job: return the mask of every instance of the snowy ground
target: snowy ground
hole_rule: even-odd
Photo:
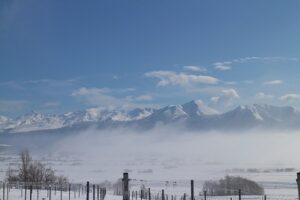
[[[21,189],[11,189],[8,194],[8,200],[24,200],[25,198],[25,192],[21,193]],[[39,190],[39,192],[38,193],[35,189],[32,194],[32,200],[49,200],[49,194],[47,191],[43,190]],[[274,200],[294,200],[298,199],[296,196],[292,195],[269,195],[268,194],[267,199]],[[69,198],[69,193],[67,192],[62,192],[62,197],[60,193],[61,192],[56,192],[56,195],[53,190],[51,196],[51,200],[68,200]],[[182,194],[179,191],[175,192],[176,191],[165,189],[165,193],[168,197],[169,200],[171,199],[171,195],[176,196],[176,199],[180,199]],[[207,200],[238,200],[238,196],[227,196],[225,197],[207,197]],[[86,200],[86,194],[82,195],[81,193],[79,197],[78,191],[77,193],[71,192],[70,199],[73,200]],[[106,195],[105,200],[122,200],[122,197],[113,195],[111,191],[108,191],[108,194]],[[242,196],[242,200],[261,200],[264,198],[261,196]],[[153,189],[152,198],[154,200],[157,193],[156,189]],[[205,198],[202,196],[196,195],[195,198],[197,200],[201,200]],[[93,194],[91,192],[90,194],[90,200],[94,199],[93,198]],[[31,199],[29,197],[29,191],[27,191],[27,199]],[[2,190],[0,190],[1,194],[1,198],[0,199],[2,199]],[[7,200],[7,195],[6,193],[5,199]],[[135,200],[135,197],[131,199]],[[188,197],[187,196],[187,200],[190,198]],[[138,200],[140,199],[139,197]]]
[[[216,180],[227,175],[232,175],[246,177],[258,182],[263,185],[268,196],[283,195],[277,199],[293,198],[297,197],[296,174],[300,169],[300,158],[298,154],[300,134],[263,134],[257,133],[253,135],[249,134],[239,135],[209,134],[205,135],[197,134],[187,134],[167,135],[165,130],[158,133],[141,134],[125,132],[107,133],[89,132],[76,135],[56,141],[54,145],[50,146],[47,140],[36,139],[37,143],[30,143],[33,157],[52,167],[59,174],[68,176],[70,181],[83,183],[87,181],[98,183],[108,180],[113,182],[122,177],[122,172],[128,172],[135,186],[145,185],[159,191],[164,188],[171,194],[178,194],[189,193],[189,181],[194,178],[196,189],[195,193],[199,193],[205,180]],[[4,180],[6,170],[10,167],[18,167],[18,151],[16,151],[17,144],[7,143],[0,145],[0,180]],[[177,181],[177,188],[165,185],[167,181],[171,183]]]

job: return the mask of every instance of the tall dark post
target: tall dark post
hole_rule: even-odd
[[[267,195],[264,195],[264,200],[267,200]]]
[[[151,190],[152,189],[148,188],[148,200],[151,200]]]
[[[122,178],[123,184],[123,200],[130,200],[129,187],[129,178],[128,173],[123,173],[123,180]]]
[[[25,200],[27,200],[27,186],[25,182]]]
[[[297,175],[297,179],[296,179],[298,187],[298,197],[300,200],[300,172],[298,172]]]
[[[70,183],[68,188],[69,192],[69,200],[70,200],[71,192],[71,186]]]
[[[165,200],[165,197],[164,190],[162,190],[162,200]]]
[[[61,185],[60,190],[60,200],[62,200],[62,193],[63,189]]]
[[[3,200],[5,200],[5,183],[3,183]]]
[[[32,200],[32,190],[33,188],[31,184],[30,189],[30,200]]]
[[[93,183],[93,200],[95,200],[95,185]]]
[[[194,200],[194,180],[191,180],[191,200]]]
[[[51,200],[51,194],[52,188],[50,186],[49,191],[49,200]]]
[[[204,191],[204,200],[206,200],[207,192],[208,191]]]
[[[86,187],[86,200],[89,200],[89,182],[87,182]]]
[[[186,193],[184,193],[183,200],[186,200]]]
[[[239,196],[239,200],[241,200],[241,189],[238,190]]]

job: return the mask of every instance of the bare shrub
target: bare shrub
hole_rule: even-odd
[[[18,169],[13,169],[9,168],[6,173],[6,178],[8,182],[17,182],[32,183],[47,184],[51,184],[64,185],[68,184],[68,180],[67,178],[63,176],[56,176],[54,170],[49,167],[38,161],[33,161],[32,157],[30,155],[28,150],[23,150],[20,154],[20,162],[21,162]]]

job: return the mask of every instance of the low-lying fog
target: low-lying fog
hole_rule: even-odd
[[[300,132],[271,133],[254,131],[241,133],[197,132],[182,132],[178,129],[166,128],[158,128],[152,131],[142,132],[122,129],[114,130],[90,130],[72,134],[64,137],[56,137],[54,142],[49,145],[44,138],[40,147],[30,149],[35,159],[40,159],[49,164],[60,173],[68,176],[70,180],[83,182],[87,180],[93,181],[114,180],[121,177],[123,171],[128,171],[131,178],[150,180],[186,180],[191,179],[202,180],[218,178],[228,174],[236,174],[254,179],[258,181],[281,181],[294,183],[297,171],[300,167],[299,145],[300,139]],[[13,160],[3,159],[7,154],[1,153],[2,172],[10,165],[14,165]],[[28,145],[33,146],[31,142],[27,139]],[[35,138],[34,142],[38,144],[39,140]]]

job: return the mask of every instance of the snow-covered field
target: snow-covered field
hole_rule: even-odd
[[[8,198],[5,190],[5,199],[12,200],[25,200],[25,192],[18,189],[11,189],[8,194]],[[32,195],[32,200],[49,200],[49,192],[45,190],[33,190]],[[165,189],[165,193],[166,197],[165,199],[171,199],[172,194],[173,197],[180,200],[182,197],[183,191],[176,189]],[[61,194],[59,190],[56,193],[52,190],[51,196],[51,200],[69,200],[69,192],[65,191]],[[267,195],[267,199],[272,200],[294,200],[298,199],[296,195]],[[238,200],[238,196],[215,196],[213,197],[208,195],[207,200]],[[83,195],[72,191],[70,194],[70,200],[86,200],[86,194],[84,193]],[[122,200],[122,196],[113,195],[112,191],[108,191],[106,195],[105,200]],[[242,196],[242,200],[263,200],[263,196]],[[156,195],[160,195],[160,190],[157,190],[157,188],[152,188],[152,192],[151,195],[152,199],[155,199]],[[195,200],[200,200],[204,199],[204,196],[195,195]],[[88,199],[93,199],[93,193],[91,192]],[[3,196],[2,189],[0,189],[1,195],[1,200]],[[27,199],[29,199],[29,191],[27,191]],[[134,198],[131,197],[132,200],[135,200],[135,196]],[[187,200],[191,197],[187,196]],[[140,196],[136,199],[140,200]],[[95,195],[95,196],[97,200],[97,195]]]
[[[190,191],[189,181],[194,178],[196,189],[195,193],[199,193],[205,180],[216,180],[227,175],[232,175],[246,177],[258,182],[263,185],[268,196],[276,196],[280,199],[290,198],[295,199],[297,195],[296,174],[300,169],[300,160],[298,154],[300,137],[299,133],[267,134],[262,133],[232,134],[209,134],[193,133],[189,134],[169,133],[175,131],[168,129],[160,129],[159,132],[137,133],[127,130],[100,132],[93,130],[61,138],[55,142],[44,139],[30,138],[31,143],[23,144],[15,143],[1,143],[0,148],[0,180],[4,180],[6,170],[10,167],[17,167],[19,147],[29,146],[34,159],[39,160],[55,169],[57,173],[68,176],[70,181],[83,183],[87,181],[98,183],[108,180],[114,182],[121,177],[123,172],[128,172],[134,186],[138,187],[143,184],[158,191],[165,189],[168,193],[181,195]],[[177,181],[177,187],[174,188],[165,184]]]

